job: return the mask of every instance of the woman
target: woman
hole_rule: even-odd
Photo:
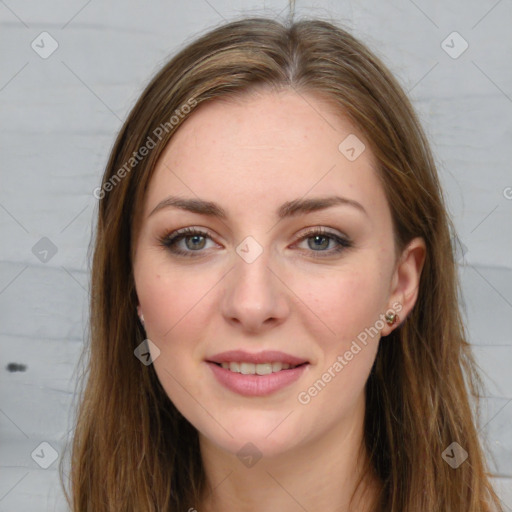
[[[191,43],[162,68],[143,92],[120,132],[98,190],[99,210],[92,274],[90,355],[87,384],[81,399],[73,446],[70,503],[74,511],[282,510],[393,511],[480,511],[503,510],[491,486],[471,407],[481,385],[459,312],[457,277],[451,242],[452,230],[430,149],[407,97],[386,68],[365,46],[339,27],[321,20],[305,20],[286,26],[270,19],[256,18],[227,23]]]

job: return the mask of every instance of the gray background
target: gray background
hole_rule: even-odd
[[[2,236],[0,267],[0,511],[66,511],[57,476],[58,459],[52,462],[52,447],[61,458],[63,446],[72,434],[72,400],[87,320],[88,282],[88,249],[97,202],[91,193],[99,184],[116,132],[145,85],[171,54],[211,26],[245,13],[285,18],[289,9],[286,1],[261,2],[216,0],[193,0],[188,2],[82,1],[46,1],[0,1],[0,72],[1,152],[0,227]],[[481,437],[488,442],[496,486],[508,510],[512,510],[512,222],[512,65],[511,0],[435,1],[343,1],[297,2],[295,16],[309,15],[334,18],[366,42],[395,73],[412,98],[431,141],[459,239],[459,260],[469,335],[486,384],[486,397],[482,402]],[[47,56],[53,40],[59,44],[55,52]]]

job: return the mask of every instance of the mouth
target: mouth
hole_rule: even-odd
[[[220,362],[206,361],[206,364],[210,367],[213,377],[224,387],[237,394],[248,397],[261,397],[268,396],[291,385],[307,373],[308,367],[311,365],[307,362],[292,365],[289,363],[273,362],[261,363],[254,363],[242,361],[226,361]]]
[[[278,351],[267,350],[256,353],[240,350],[233,350],[214,355],[205,360],[217,382],[226,388],[240,395],[251,397],[261,397],[270,395],[291,385],[308,373],[309,361],[304,358]]]
[[[246,375],[266,375],[296,368],[309,363],[309,361],[303,358],[279,351],[267,350],[256,353],[249,352],[242,350],[232,350],[217,354],[207,358],[206,362],[211,363],[231,372]]]
[[[219,363],[212,361],[207,361],[232,372],[247,375],[258,375],[262,376],[294,369],[301,366],[307,365],[310,363],[306,362],[298,364],[283,363],[278,361],[261,363],[241,362],[225,362]]]

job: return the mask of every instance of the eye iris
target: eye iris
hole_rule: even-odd
[[[325,242],[326,240],[326,245],[325,243],[320,246],[321,245],[316,245],[313,247],[320,248],[324,248],[328,247],[329,243],[329,238],[326,236],[321,235],[317,235],[312,237],[311,238],[315,240],[315,245],[319,238],[320,239],[324,239]],[[314,248],[310,246],[312,245],[309,246],[312,248]]]
[[[205,237],[201,235],[194,235],[186,237],[186,242],[187,248],[194,250],[195,249],[202,249],[204,246],[205,241]],[[197,245],[192,245],[192,247],[191,248],[188,244],[188,241],[192,239],[195,241],[197,241],[197,239],[201,239],[202,237],[203,241],[203,244],[199,246]]]

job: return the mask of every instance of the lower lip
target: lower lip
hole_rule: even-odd
[[[281,371],[265,375],[246,375],[231,371],[211,362],[206,362],[219,382],[232,391],[245,396],[266,396],[281,389],[299,379],[306,369],[309,364],[304,364],[295,368]]]

